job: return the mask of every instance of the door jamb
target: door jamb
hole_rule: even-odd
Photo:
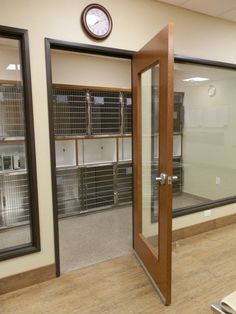
[[[61,273],[60,270],[60,260],[59,237],[59,222],[57,208],[57,197],[56,174],[55,146],[55,140],[53,124],[53,113],[52,90],[52,78],[51,55],[51,49],[55,49],[64,51],[68,51],[98,55],[128,59],[132,60],[133,55],[135,51],[126,50],[100,46],[77,43],[46,38],[45,39],[45,47],[46,69],[47,88],[48,106],[48,114],[49,132],[50,148],[51,170],[52,197],[53,205],[53,214],[54,236],[55,263],[56,269],[56,276],[59,277]],[[133,208],[132,210],[132,217],[133,215]],[[133,224],[133,218],[132,221]]]

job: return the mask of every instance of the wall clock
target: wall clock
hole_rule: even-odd
[[[110,34],[112,29],[112,20],[111,16],[107,10],[102,6],[98,4],[91,4],[84,8],[81,18],[81,21],[85,31],[92,37],[99,40],[107,38]]]
[[[208,89],[208,95],[211,97],[215,96],[216,92],[216,87],[214,85],[210,85]]]

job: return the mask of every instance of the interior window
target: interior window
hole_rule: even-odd
[[[17,34],[13,33],[9,30],[6,35],[5,28],[2,37],[0,28],[0,135],[0,259],[14,256],[22,253],[25,248],[38,249],[38,236],[35,231],[38,230],[36,179],[34,154],[33,139],[32,118],[29,113],[31,104],[30,101],[29,79],[26,74],[26,67],[29,60],[25,60],[26,56],[22,55],[22,44],[26,50],[25,41],[26,32],[22,31]]]
[[[180,63],[176,62],[174,69],[174,86],[173,131],[173,175],[178,178],[173,183],[173,214],[174,216],[187,214],[191,212],[203,210],[207,208],[219,206],[231,202],[235,202],[236,170],[235,164],[236,156],[235,125],[234,118],[236,115],[236,111],[234,103],[236,98],[236,91],[234,87],[236,82],[236,70],[198,64],[184,63]],[[154,205],[152,208],[152,222],[157,221],[157,212]]]

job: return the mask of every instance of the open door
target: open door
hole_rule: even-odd
[[[154,282],[165,305],[169,305],[171,301],[171,258],[172,250],[171,246],[172,238],[172,181],[175,179],[172,175],[172,156],[173,104],[173,65],[174,61],[173,46],[173,25],[171,23],[161,31],[138,52],[134,55],[133,62],[133,100],[134,106],[133,117],[134,183],[134,250]]]

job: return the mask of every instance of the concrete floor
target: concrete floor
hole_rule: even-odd
[[[59,222],[59,235],[60,253],[61,271],[62,273],[90,265],[121,256],[131,254],[132,250],[132,208],[130,207],[117,207],[113,209],[99,212],[95,212],[91,214],[78,216],[62,219]]]

